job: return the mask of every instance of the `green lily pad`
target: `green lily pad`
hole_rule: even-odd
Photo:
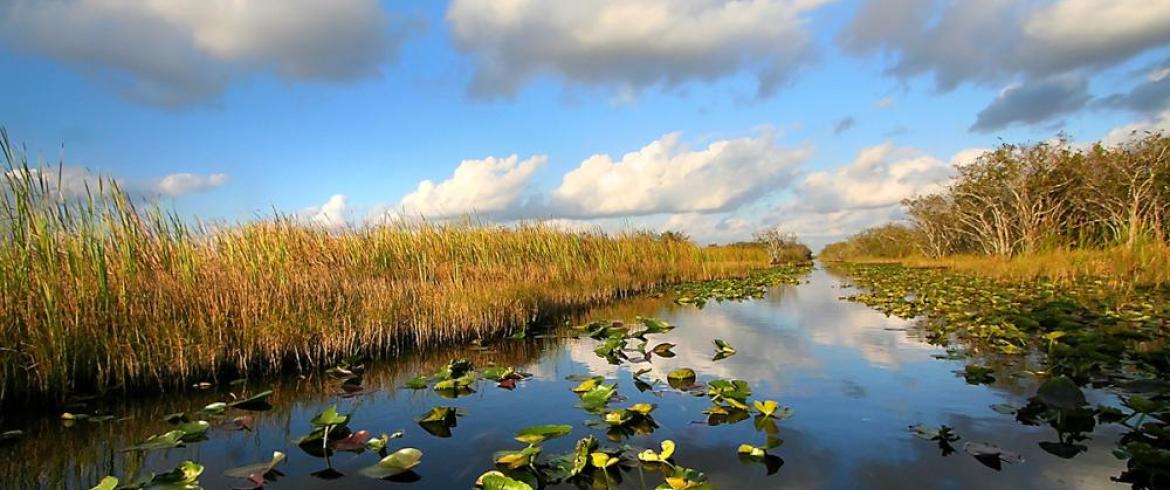
[[[515,437],[518,441],[529,444],[538,444],[550,439],[561,437],[569,434],[572,430],[572,426],[568,425],[539,425],[525,428],[519,431]]]
[[[533,490],[533,487],[527,483],[510,478],[503,473],[497,470],[492,470],[481,475],[476,481],[476,487],[485,490]]]
[[[145,484],[141,486],[141,490],[201,490],[198,480],[199,476],[203,473],[204,467],[197,463],[190,461],[184,461],[175,468],[166,473],[156,475]]]
[[[89,490],[115,490],[119,483],[119,479],[115,477],[111,476],[106,476],[95,486]]]
[[[414,448],[403,448],[381,459],[378,463],[359,470],[360,473],[368,477],[376,479],[384,479],[405,473],[410,471],[420,463],[423,454],[421,450]]]

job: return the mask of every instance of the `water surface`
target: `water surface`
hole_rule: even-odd
[[[256,413],[252,432],[213,429],[208,440],[165,452],[125,453],[119,450],[170,428],[161,418],[166,413],[194,409],[226,397],[229,387],[142,400],[104,400],[99,407],[127,420],[64,426],[55,414],[9,414],[0,420],[0,429],[24,429],[25,438],[0,446],[0,488],[87,488],[106,474],[127,475],[134,471],[165,471],[187,458],[207,466],[201,482],[206,489],[230,488],[239,482],[219,476],[227,468],[265,461],[275,449],[290,456],[280,470],[286,475],[267,488],[344,489],[387,488],[470,488],[478,475],[492,468],[492,452],[523,447],[511,438],[517,430],[535,424],[572,424],[572,435],[545,443],[545,455],[569,451],[577,439],[591,434],[606,443],[606,430],[585,425],[598,417],[580,409],[569,375],[601,375],[617,381],[624,401],[610,403],[615,408],[643,401],[659,405],[653,416],[659,427],[651,434],[625,438],[619,443],[652,448],[665,438],[677,441],[676,463],[703,471],[716,488],[886,489],[1027,488],[1080,489],[1125,488],[1109,480],[1125,468],[1111,453],[1119,433],[1101,426],[1084,442],[1088,451],[1068,460],[1045,452],[1037,444],[1058,439],[1053,428],[1025,426],[989,408],[992,404],[1024,405],[1038,384],[1030,377],[1004,377],[991,386],[967,384],[958,373],[963,361],[940,359],[946,352],[917,336],[911,322],[887,317],[862,305],[840,300],[844,280],[818,268],[802,285],[772,288],[764,299],[739,303],[710,303],[703,309],[650,298],[630,300],[591,312],[583,317],[631,319],[636,315],[654,316],[678,326],[650,341],[676,343],[676,358],[654,358],[652,364],[611,365],[593,352],[596,340],[555,338],[498,341],[485,351],[469,350],[405,356],[371,365],[364,381],[372,393],[344,400],[334,393],[336,382],[320,375],[248,382],[251,390],[274,387],[273,410]],[[773,399],[796,410],[793,417],[779,423],[783,445],[771,451],[784,464],[771,475],[764,465],[740,462],[735,450],[741,443],[763,443],[751,421],[709,427],[702,412],[711,402],[661,386],[654,392],[638,392],[632,383],[632,370],[651,367],[643,379],[666,379],[667,372],[680,367],[694,368],[702,382],[718,378],[743,379],[753,387],[753,399]],[[405,437],[391,442],[392,447],[419,447],[425,455],[414,482],[376,481],[360,475],[356,471],[377,461],[377,454],[338,453],[329,462],[306,454],[289,441],[309,431],[309,419],[332,403],[354,414],[350,427],[375,433],[405,431]],[[433,372],[453,357],[468,357],[479,365],[494,361],[535,375],[510,392],[483,381],[473,395],[448,400],[429,390],[414,391],[398,388],[413,375]],[[413,420],[437,404],[466,410],[449,438],[436,437],[421,429]],[[963,442],[989,442],[1021,454],[1026,462],[992,470],[961,450]],[[906,427],[920,423],[951,426],[960,437],[957,452],[944,456],[937,444],[912,437]],[[653,488],[662,482],[660,474],[633,470],[622,473],[620,488]],[[712,361],[714,338],[725,339],[739,350],[735,356]],[[1114,403],[1108,394],[1091,392],[1090,403]]]

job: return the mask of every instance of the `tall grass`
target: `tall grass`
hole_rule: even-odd
[[[0,135],[6,166],[0,198],[0,401],[97,389],[177,386],[225,370],[241,373],[319,366],[354,353],[381,354],[504,334],[524,326],[546,312],[591,304],[669,283],[741,274],[768,263],[766,252],[751,247],[707,248],[646,233],[611,236],[598,232],[567,232],[536,224],[510,228],[462,225],[391,225],[330,232],[287,216],[221,228],[191,227],[174,213],[142,204],[106,180],[80,196],[66,193],[47,170],[34,168]]]

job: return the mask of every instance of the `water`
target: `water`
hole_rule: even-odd
[[[364,383],[373,393],[345,400],[332,393],[335,382],[321,376],[291,377],[267,383],[251,380],[254,391],[274,385],[273,410],[255,413],[253,432],[213,429],[208,440],[165,452],[125,453],[117,451],[170,428],[161,417],[170,412],[194,409],[226,397],[227,388],[147,400],[108,400],[101,406],[127,421],[82,422],[66,429],[54,414],[7,414],[0,429],[24,428],[24,439],[0,446],[0,488],[87,488],[109,472],[121,476],[134,470],[162,472],[189,458],[207,466],[201,481],[205,489],[228,488],[242,483],[220,476],[226,468],[266,461],[275,449],[288,453],[282,477],[267,488],[470,488],[477,475],[492,468],[492,452],[524,446],[511,438],[518,429],[537,424],[573,424],[571,435],[545,443],[545,456],[569,451],[577,439],[591,434],[605,442],[605,430],[584,425],[597,417],[581,410],[567,375],[600,375],[617,380],[625,401],[611,403],[612,408],[642,402],[659,404],[652,416],[660,427],[651,434],[626,438],[620,443],[655,448],[666,438],[677,442],[676,463],[705,472],[713,486],[722,489],[798,488],[802,489],[1001,488],[1097,489],[1126,487],[1110,481],[1125,465],[1110,454],[1120,433],[1101,426],[1084,442],[1089,451],[1067,460],[1044,452],[1037,443],[1058,439],[1053,428],[1024,426],[988,407],[999,402],[1021,407],[1037,385],[1030,377],[1006,377],[989,386],[968,385],[958,373],[963,361],[937,359],[946,353],[916,336],[912,324],[842,300],[841,279],[818,268],[802,285],[773,288],[763,300],[708,305],[704,310],[648,298],[629,301],[589,313],[592,318],[632,318],[638,314],[661,318],[679,327],[650,341],[676,343],[676,358],[655,358],[652,364],[612,366],[594,354],[595,340],[550,338],[500,342],[487,351],[443,352],[388,361],[371,366]],[[644,379],[664,379],[673,368],[692,367],[703,381],[718,378],[741,378],[753,386],[753,399],[772,399],[794,409],[795,416],[779,423],[783,445],[769,452],[784,462],[771,476],[763,464],[742,463],[735,452],[740,443],[763,444],[750,419],[733,425],[708,426],[702,413],[710,401],[661,387],[659,393],[636,391],[631,378],[632,369],[653,368]],[[301,452],[290,440],[309,431],[309,419],[333,402],[354,414],[350,427],[375,433],[405,431],[405,437],[391,442],[391,447],[415,446],[425,453],[415,482],[376,481],[356,472],[378,460],[375,454],[338,453],[331,460],[335,480],[312,475],[328,467],[326,461]],[[416,374],[433,372],[453,357],[468,357],[480,365],[491,359],[535,375],[510,392],[483,381],[475,394],[449,401],[429,390],[413,391],[397,388]],[[450,439],[435,437],[421,429],[413,420],[437,404],[466,409]],[[1021,454],[1026,461],[993,471],[962,450],[967,441],[989,442]],[[956,453],[944,456],[936,443],[913,438],[906,427],[920,423],[951,426],[960,437]],[[621,473],[621,488],[653,488],[662,482],[661,474],[634,470]],[[739,350],[735,356],[713,362],[713,338],[725,339]],[[1090,403],[1114,403],[1109,395],[1092,391]]]

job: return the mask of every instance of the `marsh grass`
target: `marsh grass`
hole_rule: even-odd
[[[1104,281],[1117,291],[1123,293],[1134,288],[1163,287],[1170,286],[1170,246],[1156,242],[1144,242],[1132,247],[1118,246],[1102,249],[1055,249],[1023,256],[1010,257],[975,255],[956,255],[934,258],[917,255],[900,258],[857,256],[842,260],[847,262],[864,264],[895,263],[918,268],[944,268],[1010,282],[1030,282],[1045,280],[1060,285],[1070,285],[1088,279]]]
[[[672,283],[737,275],[767,264],[766,252],[752,247],[705,247],[644,233],[568,232],[533,223],[511,227],[427,224],[398,224],[329,231],[286,216],[232,226],[192,226],[173,213],[126,194],[112,181],[98,182],[81,192],[64,188],[51,170],[32,167],[0,133],[6,164],[0,198],[0,401],[81,391],[172,387],[224,371],[238,375],[326,365],[345,355],[389,353],[506,334],[549,312],[585,306]]]

